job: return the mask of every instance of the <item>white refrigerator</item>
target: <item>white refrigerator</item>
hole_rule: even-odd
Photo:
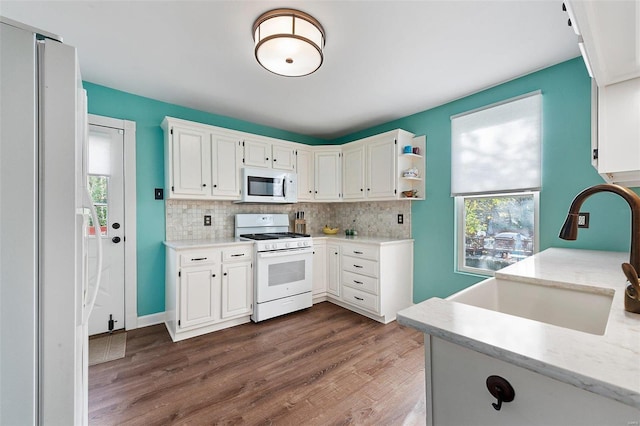
[[[88,244],[99,244],[100,238],[88,238],[88,217],[93,208],[86,189],[86,95],[82,85],[75,48],[65,44],[55,35],[0,17],[0,344],[0,425],[74,425],[87,423],[87,321],[99,280],[100,265],[94,265],[96,281],[89,283]]]

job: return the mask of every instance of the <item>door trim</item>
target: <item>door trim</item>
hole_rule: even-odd
[[[126,227],[124,254],[125,306],[125,329],[130,330],[138,327],[137,302],[137,276],[136,201],[136,122],[89,114],[88,119],[88,124],[118,129],[124,131],[123,163],[124,183],[124,220]]]

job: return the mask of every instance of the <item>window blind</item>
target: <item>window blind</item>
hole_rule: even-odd
[[[452,129],[452,146],[451,191],[453,196],[489,193],[500,193],[527,190],[539,190],[541,186],[541,152],[542,96],[540,90],[528,94],[480,109],[471,111],[451,117]]]

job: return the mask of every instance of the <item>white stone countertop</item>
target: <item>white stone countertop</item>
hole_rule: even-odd
[[[640,409],[640,315],[624,311],[624,293],[627,283],[620,264],[629,261],[629,253],[551,248],[495,273],[500,278],[560,287],[598,287],[615,290],[607,325],[604,335],[596,335],[569,329],[438,298],[432,298],[399,312],[397,318],[399,323],[538,373]]]
[[[241,240],[239,238],[231,237],[226,238],[222,238],[205,240],[186,240],[164,241],[164,245],[171,248],[176,249],[206,248],[214,247],[222,245],[249,244],[253,244],[253,241]]]
[[[330,235],[322,233],[314,233],[310,235],[315,239],[320,239],[324,238],[328,241],[352,242],[356,243],[371,244],[381,245],[382,244],[393,244],[402,242],[415,241],[410,238],[379,237],[367,236],[346,236],[343,231],[341,235],[340,233],[334,235]]]

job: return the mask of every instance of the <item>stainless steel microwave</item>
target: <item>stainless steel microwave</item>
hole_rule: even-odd
[[[289,172],[281,171],[270,169],[248,168],[242,168],[242,189],[240,202],[249,203],[297,203],[297,174]]]

